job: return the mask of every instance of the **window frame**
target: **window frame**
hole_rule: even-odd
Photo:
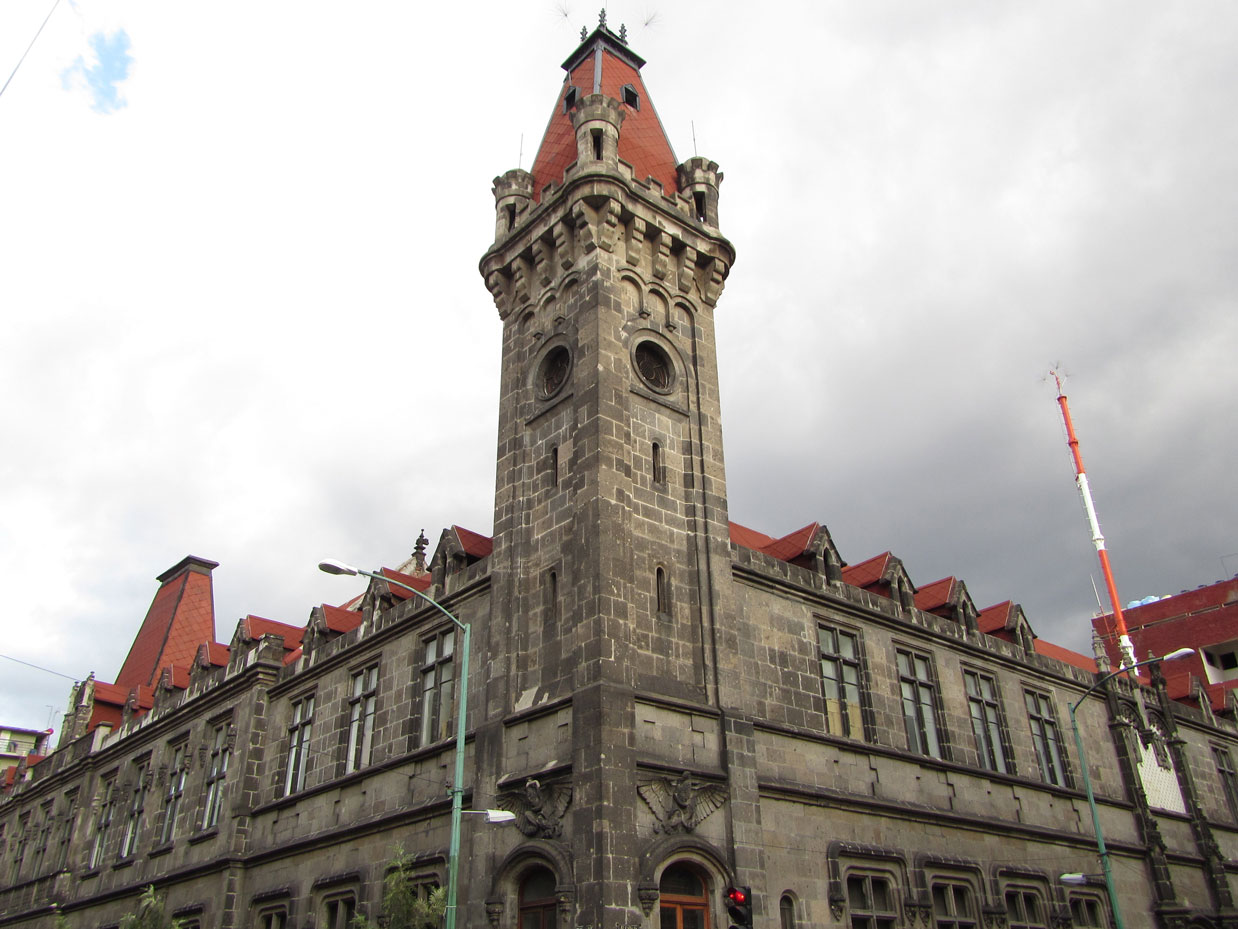
[[[929,884],[933,929],[977,929],[981,924],[981,917],[976,890],[972,883],[960,878],[949,876],[935,876]],[[944,913],[938,912],[938,888],[950,889],[949,901],[952,912]],[[957,913],[958,895],[960,891],[966,894],[965,898],[970,907],[970,914]]]
[[[868,869],[855,868],[847,870],[842,879],[842,888],[847,904],[847,926],[851,929],[894,929],[900,921],[900,909],[894,876],[888,872]],[[880,881],[886,885],[886,891],[891,909],[882,911],[877,908],[877,899],[873,892],[873,881]],[[867,894],[867,900],[861,901],[869,904],[869,909],[857,909],[852,899],[852,881],[858,881]]]
[[[538,920],[538,929],[555,929],[557,922],[557,898],[553,890],[558,884],[558,878],[554,871],[544,863],[538,863],[521,874],[517,890],[517,926],[521,929],[526,929],[526,919],[531,916],[536,916]],[[550,896],[527,899],[525,895],[525,888],[531,877],[540,870],[546,872],[551,878],[552,891]]]
[[[350,681],[349,720],[344,773],[349,774],[369,766],[372,762],[376,716],[379,663],[375,662],[351,674]]]
[[[172,745],[172,759],[168,769],[168,779],[163,798],[164,802],[163,819],[160,830],[160,846],[171,843],[175,833],[175,820],[183,799],[188,769],[188,740]]]
[[[987,770],[1012,776],[1016,773],[1002,701],[1000,688],[994,676],[975,668],[964,667],[962,671],[968,704],[968,711],[980,766]],[[987,695],[982,690],[985,683],[991,688],[991,694]],[[976,693],[971,688],[973,680],[976,685]],[[978,710],[981,718],[977,718]]]
[[[940,760],[949,760],[946,732],[941,715],[940,689],[934,667],[932,655],[906,646],[896,646],[896,668],[898,675],[900,701],[909,752]],[[918,676],[923,665],[924,677]]]
[[[1218,778],[1232,819],[1238,823],[1238,772],[1235,768],[1233,758],[1227,747],[1213,744],[1211,747]]]
[[[418,745],[422,747],[439,743],[451,737],[450,725],[457,702],[457,675],[455,666],[456,626],[438,627],[434,632],[422,640],[423,656],[419,671],[421,714]],[[443,678],[444,671],[450,671],[450,677]]]
[[[88,863],[91,870],[101,867],[105,856],[107,840],[113,824],[115,811],[118,772],[113,772],[101,781],[101,795],[97,813],[95,818],[91,850]]]
[[[145,811],[146,797],[150,784],[150,756],[133,761],[135,777],[129,798],[118,858],[124,860],[132,858],[136,853]]]
[[[1053,786],[1071,788],[1072,782],[1065,744],[1061,737],[1052,696],[1029,687],[1024,687],[1024,702],[1028,717],[1032,742],[1042,780]],[[1056,773],[1052,765],[1058,767]]]
[[[283,781],[283,795],[288,796],[304,790],[308,774],[310,753],[309,746],[313,738],[314,716],[316,708],[316,692],[311,691],[303,694],[291,702],[288,744],[285,760],[285,771]]]
[[[216,827],[222,810],[224,786],[230,765],[232,747],[229,741],[230,720],[215,722],[213,729],[212,746],[203,783],[203,805],[200,825],[202,831]]]
[[[677,860],[667,864],[659,876],[658,927],[662,925],[662,915],[667,909],[675,912],[675,929],[684,929],[684,911],[700,912],[701,916],[700,925],[707,928],[712,926],[710,900],[712,888],[709,874],[699,865],[694,862],[685,860]],[[686,869],[695,875],[700,882],[703,892],[701,896],[667,893],[662,890],[662,882],[668,872],[678,868]]]
[[[826,731],[830,734],[861,741],[870,741],[870,732],[863,641],[858,630],[819,620],[817,624],[817,651]],[[853,654],[849,657],[844,654],[839,642],[844,639],[850,640]],[[838,704],[836,727],[831,725],[832,715],[830,705],[832,700]],[[832,677],[826,673],[826,661],[834,662],[835,673]],[[827,652],[823,636],[829,634],[832,638],[831,651]],[[847,681],[844,674],[848,670],[853,670],[855,681]],[[852,717],[853,713],[858,716],[858,733]],[[830,697],[830,683],[834,685],[836,696]],[[854,700],[848,700],[847,689],[854,692]]]
[[[1007,920],[1007,929],[1049,929],[1050,923],[1049,903],[1043,892],[1033,887],[1021,884],[1011,884],[1004,887],[1002,900],[1006,910]],[[1032,914],[1027,913],[1029,900],[1033,902],[1036,912]]]

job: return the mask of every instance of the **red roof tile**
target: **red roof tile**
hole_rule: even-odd
[[[360,625],[364,617],[360,612],[341,609],[336,607],[323,604],[322,608],[324,619],[328,629],[334,632],[343,633],[350,631]],[[383,569],[384,574],[388,569]],[[427,575],[427,587],[429,579]]]
[[[145,618],[115,681],[124,688],[153,684],[164,666],[175,663],[186,664],[193,662],[199,643],[214,641],[213,595],[210,572],[218,563],[190,555],[159,577],[160,584]]]
[[[820,527],[820,523],[814,522],[806,526],[792,532],[765,547],[764,551],[771,556],[783,561],[789,561],[803,554],[808,550]]]
[[[1064,662],[1083,670],[1095,673],[1098,669],[1095,660],[1089,657],[1054,644],[1041,639],[1036,639],[1034,643],[1035,652]]]
[[[243,619],[245,635],[250,639],[256,639],[265,635],[282,636],[285,650],[291,651],[301,646],[304,631],[304,627],[294,626],[256,616],[251,614]]]
[[[283,664],[288,665],[294,662],[302,656],[303,652],[303,647],[299,647],[288,652],[287,652],[283,659]]]
[[[562,183],[566,167],[577,160],[577,144],[570,117],[563,104],[569,87],[575,87],[579,98],[599,92],[622,102],[624,85],[631,85],[639,100],[639,107],[624,106],[626,114],[620,129],[618,157],[632,166],[635,178],[642,182],[652,176],[668,195],[677,192],[677,161],[640,75],[644,62],[607,30],[599,27],[573,54],[563,66],[569,75],[561,88],[532,168],[535,198],[539,201],[546,185]],[[596,63],[600,54],[600,76]]]
[[[207,649],[207,659],[212,666],[226,666],[230,657],[230,650],[228,646],[215,642],[204,643]]]
[[[847,566],[842,572],[842,578],[844,582],[850,585],[862,588],[867,588],[883,580],[888,565],[892,557],[891,553],[887,551],[857,564]]]
[[[774,544],[776,540],[772,537],[746,527],[732,521],[728,523],[730,539],[734,544],[759,551],[764,551],[767,546]]]
[[[957,578],[950,576],[923,586],[918,589],[914,598],[914,605],[923,612],[930,612],[948,605],[953,594]]]
[[[992,635],[1005,630],[1008,623],[1013,617],[1015,606],[1012,601],[1008,600],[986,608],[978,612],[977,619],[978,628],[980,632]]]
[[[429,573],[422,575],[409,575],[385,567],[380,569],[380,574],[397,582],[411,586],[420,591],[425,592],[431,586],[432,578]],[[414,595],[406,589],[395,584],[388,584],[386,589],[394,596],[402,601]],[[353,628],[360,623],[361,619],[358,613],[330,607],[338,613],[346,613],[357,618],[349,628]],[[330,619],[328,619],[329,627],[330,628]]]
[[[483,558],[489,556],[493,550],[493,539],[459,526],[453,525],[452,529],[456,534],[462,547],[467,555],[476,558]]]

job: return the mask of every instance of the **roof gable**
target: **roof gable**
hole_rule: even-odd
[[[189,556],[156,578],[161,582],[140,629],[116,678],[116,684],[125,688],[153,684],[164,666],[171,664],[188,664],[192,662],[201,643],[214,640],[215,632],[211,572],[219,563],[193,556]]]

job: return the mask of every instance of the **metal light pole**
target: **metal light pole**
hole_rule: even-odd
[[[1116,929],[1125,929],[1108,853],[1104,840],[1098,811],[1088,771],[1088,765],[1076,718],[1076,710],[1089,695],[1113,678],[1141,666],[1160,661],[1172,660],[1194,654],[1194,649],[1180,648],[1160,658],[1154,657],[1121,667],[1099,679],[1081,695],[1079,699],[1068,706],[1074,739],[1083,774],[1083,781],[1094,827],[1095,837]]]
[[[460,689],[455,742],[454,782],[450,790],[452,796],[448,883],[444,925],[446,929],[456,929],[461,828],[467,703],[468,697],[471,625],[463,623],[436,601],[412,586],[381,574],[360,569],[336,560],[325,560],[319,563],[319,570],[336,575],[360,575],[387,582],[407,590],[424,600],[444,615],[462,631]]]

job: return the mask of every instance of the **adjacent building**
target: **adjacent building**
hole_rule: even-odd
[[[847,560],[819,522],[777,537],[729,521],[715,346],[715,312],[737,255],[722,231],[719,166],[705,157],[676,158],[641,76],[642,61],[604,21],[564,62],[565,78],[533,167],[495,178],[496,238],[479,266],[502,323],[502,367],[493,534],[448,528],[431,554],[426,540],[350,603],[313,607],[304,626],[245,616],[225,644],[214,642],[210,560],[191,556],[166,571],[116,683],[88,680],[75,687],[57,750],[18,771],[0,806],[0,926],[114,927],[152,882],[190,928],[344,929],[356,913],[377,914],[389,862],[402,847],[422,891],[446,882],[454,722],[461,685],[468,687],[465,796],[469,809],[511,809],[516,823],[499,827],[465,817],[460,925],[501,929],[719,929],[727,924],[721,896],[728,885],[751,886],[759,929],[850,926],[856,929],[1089,929],[1113,925],[1081,772],[1090,773],[1128,927],[1238,926],[1233,896],[1238,863],[1234,703],[1192,702],[1154,665],[1142,683],[1120,675],[1085,697],[1101,676],[1095,659],[1042,642],[1015,602],[979,609],[957,577],[921,584],[891,552]],[[471,628],[471,672],[463,682],[457,627],[406,587],[426,593]],[[1075,703],[1087,757],[1075,750],[1069,708]],[[1083,883],[1062,884],[1062,872],[1083,872]]]

